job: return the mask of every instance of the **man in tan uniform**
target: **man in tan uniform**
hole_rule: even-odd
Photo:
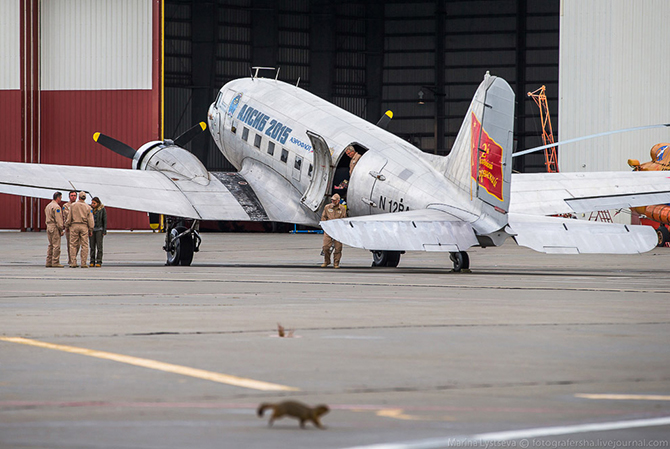
[[[94,220],[90,206],[85,203],[86,193],[82,191],[79,194],[79,201],[71,205],[69,215],[66,224],[70,229],[70,255],[69,264],[71,268],[77,268],[76,260],[78,252],[81,246],[81,268],[88,268],[87,262],[87,258],[89,250],[89,237],[92,233],[94,226]]]
[[[323,245],[324,263],[320,266],[326,268],[330,263],[331,245],[334,245],[333,260],[333,268],[340,268],[339,264],[341,259],[342,251],[342,243],[334,239],[324,232]],[[347,216],[346,208],[340,204],[340,197],[338,194],[334,194],[331,199],[331,204],[326,205],[321,217],[321,221],[343,218]]]
[[[76,191],[73,190],[69,192],[69,202],[63,205],[63,218],[65,224],[69,216],[70,208],[76,201],[78,195]],[[68,256],[68,264],[70,259],[70,232],[69,227],[66,226],[64,230],[65,231],[67,252]]]
[[[361,154],[358,153],[353,146],[350,145],[346,147],[345,151],[346,155],[350,157],[351,158],[350,163],[349,169],[350,175],[361,157]]]
[[[63,233],[63,228],[64,224],[63,220],[62,211],[59,203],[62,197],[62,192],[55,192],[53,196],[53,200],[45,207],[45,219],[47,228],[48,246],[46,261],[46,267],[61,268],[64,266],[60,264],[61,240]]]

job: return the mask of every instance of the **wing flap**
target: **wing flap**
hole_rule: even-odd
[[[651,227],[608,223],[592,222],[580,220],[509,213],[509,231],[519,245],[531,248],[536,251],[552,254],[634,254],[646,252],[654,248],[658,242],[655,230]]]
[[[370,250],[401,251],[463,251],[472,246],[477,245],[478,241],[470,223],[458,220],[443,212],[436,210],[423,210],[334,220],[322,221],[321,225],[325,232],[337,240],[350,246]]]

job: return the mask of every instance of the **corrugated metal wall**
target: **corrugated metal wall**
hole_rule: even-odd
[[[0,66],[0,134],[2,138],[2,145],[0,145],[0,160],[5,161],[20,162],[22,158],[21,149],[21,120],[20,63],[20,15],[19,0],[5,0],[0,3],[0,42],[2,42],[2,62]],[[20,200],[16,197],[8,195],[0,195],[0,229],[20,228]]]
[[[667,38],[668,19],[670,15],[670,2],[663,0],[594,0],[587,2],[576,0],[563,0],[561,10],[560,37],[560,102],[559,137],[563,140],[616,129],[670,122],[670,84],[667,77],[670,72],[670,42]],[[665,129],[641,131],[610,136],[568,145],[559,149],[559,170],[568,172],[589,171],[628,170],[627,159],[650,160],[649,150],[656,143],[670,141],[670,133]]]

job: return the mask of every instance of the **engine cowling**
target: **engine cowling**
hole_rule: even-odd
[[[163,172],[174,181],[189,180],[202,185],[208,184],[210,180],[208,171],[198,158],[187,150],[176,145],[169,141],[155,141],[147,143],[140,147],[134,156],[132,165],[133,169],[144,170],[151,170]]]

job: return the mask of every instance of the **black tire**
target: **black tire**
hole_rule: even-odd
[[[372,251],[373,259],[372,267],[396,267],[399,263],[401,255],[401,252],[397,251]]]
[[[194,248],[193,239],[191,235],[184,235],[175,242],[171,251],[167,251],[167,265],[174,266],[178,265],[189,266],[193,260]],[[170,231],[170,236],[174,237],[187,230],[182,226],[177,226]]]
[[[665,246],[666,242],[670,242],[670,232],[666,226],[664,225],[660,225],[656,230],[656,231],[658,238],[658,242],[657,246],[660,247]]]
[[[397,267],[399,263],[401,255],[402,254],[398,251],[387,251],[387,265],[385,266],[392,267]]]
[[[469,270],[469,257],[466,251],[461,251],[459,252],[450,252],[450,258],[453,263],[453,272],[460,272],[463,270]]]
[[[372,266],[375,267],[382,267],[387,266],[387,259],[386,252],[384,251],[371,251],[372,253],[373,259]]]

